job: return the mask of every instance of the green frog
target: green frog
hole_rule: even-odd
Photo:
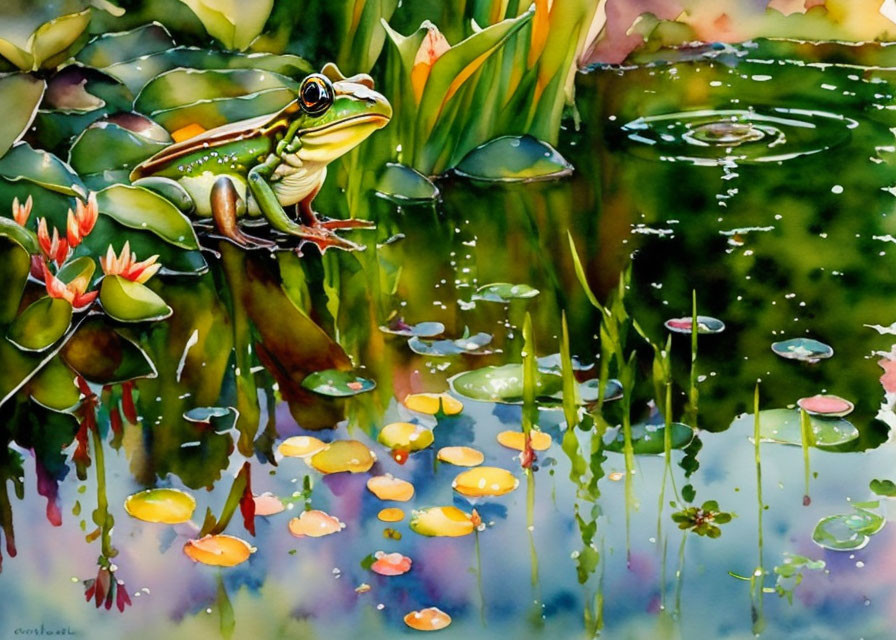
[[[374,90],[374,80],[366,73],[345,78],[334,64],[327,64],[321,72],[309,75],[299,85],[297,98],[278,112],[217,127],[167,148],[135,167],[130,176],[132,183],[158,191],[201,218],[211,218],[219,234],[238,245],[247,248],[274,247],[274,242],[247,234],[240,227],[253,221],[265,222],[277,230],[318,246],[321,251],[333,247],[350,250],[359,246],[335,234],[337,229],[370,228],[368,221],[321,219],[311,206],[325,179],[328,164],[349,151],[390,121],[392,108],[384,96]],[[299,222],[289,216],[283,207],[297,205]]]

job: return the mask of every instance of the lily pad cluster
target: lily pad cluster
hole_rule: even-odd
[[[867,545],[871,537],[882,529],[886,523],[886,517],[880,513],[881,508],[880,501],[852,502],[853,512],[829,516],[821,519],[816,525],[813,531],[812,540],[822,548],[838,551],[846,551],[860,549]]]

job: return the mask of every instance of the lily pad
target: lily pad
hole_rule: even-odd
[[[637,455],[652,455],[664,453],[665,423],[654,424],[650,423],[639,423],[632,426],[631,430],[633,451]],[[671,449],[683,449],[690,443],[694,436],[693,428],[683,423],[673,422],[671,426]],[[624,434],[622,428],[618,427],[615,433],[611,432],[610,441],[605,443],[605,450],[620,453],[624,452]]]
[[[127,61],[150,54],[166,51],[174,46],[174,41],[166,29],[158,23],[152,23],[127,31],[103,34],[93,39],[78,52],[76,60],[91,67],[100,68]]]
[[[492,335],[485,333],[478,333],[474,335],[454,340],[449,339],[430,341],[423,340],[416,336],[412,337],[408,340],[408,345],[412,351],[420,355],[440,357],[445,357],[463,354],[468,355],[486,355],[493,352],[485,348],[492,340]]]
[[[105,313],[114,319],[123,322],[140,322],[158,320],[169,317],[173,311],[156,293],[143,284],[131,281],[117,275],[103,277],[99,297]]]
[[[97,198],[99,212],[110,217],[120,224],[130,228],[149,231],[171,244],[184,249],[199,249],[199,244],[191,222],[174,205],[164,198],[144,188],[122,185],[113,185],[99,192]]]
[[[482,464],[485,458],[483,453],[473,448],[464,446],[450,446],[439,449],[437,456],[438,460],[457,466],[472,467]]]
[[[791,409],[772,409],[760,411],[760,437],[765,441],[794,445],[802,445],[802,435],[799,410]],[[859,431],[852,423],[840,418],[825,418],[817,416],[809,416],[814,441],[813,445],[820,447],[831,447],[843,444],[859,437]],[[753,434],[754,414],[742,414],[735,419],[731,426],[743,433]]]
[[[375,456],[366,445],[356,440],[336,440],[327,445],[324,449],[314,454],[309,460],[309,464],[315,469],[325,474],[344,472],[361,473],[368,471],[373,465],[376,460]]]
[[[56,15],[35,27],[31,33],[26,32],[35,20],[42,20],[47,14],[40,10],[32,11],[32,15],[23,20],[14,20],[4,19],[0,33],[0,54],[22,70],[35,71],[43,67],[49,68],[58,65],[66,56],[66,52],[80,37],[90,22],[91,10],[89,8],[66,14]],[[51,3],[52,10],[57,9],[58,3]]]
[[[232,407],[195,407],[183,413],[183,418],[189,422],[201,424],[209,425],[217,432],[226,432],[234,427],[239,416],[238,411]]]
[[[504,303],[508,303],[512,300],[517,299],[527,299],[535,297],[539,294],[538,290],[526,284],[493,283],[479,287],[473,295],[471,299],[476,300]]]
[[[72,167],[82,175],[98,174],[112,170],[128,171],[167,146],[170,142],[155,140],[131,131],[111,121],[97,121],[87,128],[76,138],[70,150],[69,161]]]
[[[410,500],[414,494],[414,488],[413,484],[404,480],[395,477],[390,474],[372,477],[368,480],[366,486],[378,499],[385,501],[394,501],[405,502]]]
[[[190,495],[180,490],[168,488],[156,488],[139,492],[130,496],[125,500],[124,507],[126,512],[133,517],[147,522],[171,524],[177,524],[186,522],[190,520],[196,507],[195,499]]]
[[[813,532],[812,538],[814,542],[823,548],[840,551],[861,549],[866,546],[871,536],[880,531],[886,523],[886,519],[881,515],[870,510],[879,507],[879,502],[854,504],[854,513],[830,516],[822,519],[818,522]]]
[[[400,318],[395,318],[387,325],[383,325],[378,328],[385,333],[409,337],[414,336],[422,338],[432,337],[440,335],[445,331],[445,326],[439,322],[422,322],[415,325],[408,325]]]
[[[310,373],[302,382],[303,387],[320,395],[331,397],[348,397],[373,390],[376,385],[374,381],[357,376],[354,373],[333,369]]]
[[[486,181],[514,182],[556,179],[570,175],[573,171],[572,165],[555,149],[549,144],[531,136],[501,136],[483,144],[471,151],[455,168],[456,173],[461,176]]]
[[[440,506],[414,511],[409,524],[411,530],[421,535],[432,537],[459,537],[472,534],[476,527],[472,516],[453,506]]]
[[[388,162],[377,184],[376,190],[377,194],[400,204],[407,204],[427,202],[437,199],[440,194],[438,187],[428,178],[412,168],[402,164]]]
[[[39,252],[39,247],[36,235],[30,230],[20,226],[12,220],[4,217],[0,217],[0,236],[11,241],[25,251],[26,254],[34,255]],[[30,255],[29,256],[29,266],[30,264]],[[4,280],[6,283],[10,280]]]
[[[25,74],[13,74],[0,79],[0,101],[4,106],[4,116],[0,122],[0,156],[4,155],[25,133],[33,120],[43,97],[46,86],[44,80]]]
[[[797,405],[811,415],[827,417],[843,417],[851,413],[854,409],[853,403],[838,396],[832,395],[817,395],[809,397],[802,398],[797,401]]]
[[[537,358],[537,367],[541,372],[562,374],[562,362],[560,353],[548,355]],[[577,358],[574,355],[571,359],[573,371],[578,371],[583,372],[592,370],[595,367],[594,363],[584,364]]]
[[[523,369],[521,364],[509,364],[497,366],[489,366],[458,374],[449,379],[450,387],[458,394],[475,400],[508,404],[521,404],[523,400]],[[537,370],[535,381],[535,389],[536,401],[546,408],[558,406],[562,401],[563,380],[561,374]],[[599,380],[593,379],[579,384],[579,398],[582,403],[589,404],[597,401]],[[604,393],[604,400],[609,401],[621,397],[621,382],[611,379],[607,383]]]
[[[772,351],[781,357],[788,359],[793,359],[811,363],[814,363],[821,359],[830,358],[834,353],[833,348],[826,344],[813,339],[801,338],[797,338],[784,341],[776,342],[771,345]]]
[[[697,334],[715,334],[723,332],[725,328],[724,322],[714,317],[698,315],[696,319],[697,323]],[[669,331],[677,333],[690,334],[692,329],[693,317],[681,317],[667,320],[664,325]]]
[[[76,408],[80,403],[81,395],[76,385],[74,374],[58,355],[45,364],[27,386],[28,390],[33,400],[45,407],[58,412],[68,412]]]
[[[0,160],[0,176],[11,182],[17,182],[21,181],[35,184],[45,189],[69,196],[79,195],[86,200],[86,189],[81,181],[71,168],[54,155],[42,150],[35,149],[25,142],[19,142]]]
[[[402,521],[406,515],[401,508],[393,507],[383,509],[378,512],[377,517],[380,521],[392,523]]]
[[[436,415],[441,413],[447,416],[457,415],[463,411],[463,404],[458,400],[447,393],[418,393],[409,395],[404,399],[403,404],[412,411],[429,415]]]
[[[289,457],[295,457],[304,458],[312,455],[326,448],[327,444],[319,439],[311,436],[292,436],[283,441],[278,448],[279,454]]]
[[[436,607],[429,607],[421,610],[413,610],[404,616],[404,621],[407,626],[418,631],[438,631],[447,627],[451,624],[451,616]]]
[[[410,451],[418,451],[430,446],[434,440],[433,432],[425,427],[405,422],[397,422],[384,426],[378,436],[378,441],[385,446],[393,450]]]
[[[455,491],[467,497],[501,496],[515,490],[519,484],[519,479],[506,469],[495,467],[480,466],[460,473],[451,484]]]
[[[234,566],[246,561],[255,550],[250,544],[239,538],[224,534],[207,535],[197,540],[189,540],[184,547],[184,553],[195,562],[213,566],[220,566],[227,567]]]
[[[44,296],[30,305],[13,321],[8,330],[7,339],[22,350],[39,352],[48,348],[54,344],[63,336],[70,326],[73,312],[72,305],[65,300]]]
[[[337,518],[319,510],[309,510],[304,512],[298,517],[291,519],[288,525],[289,530],[292,535],[299,538],[308,537],[321,537],[333,534],[338,533],[344,529],[346,525]]]
[[[514,431],[508,430],[500,432],[497,436],[497,440],[499,444],[505,447],[519,451],[525,450],[525,434],[521,431]],[[536,451],[543,451],[549,449],[552,443],[552,439],[550,435],[544,432],[533,429],[530,433],[529,446]]]

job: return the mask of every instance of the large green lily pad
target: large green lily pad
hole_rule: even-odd
[[[801,418],[800,411],[795,409],[772,409],[760,411],[760,437],[765,441],[801,446],[802,442]],[[859,431],[853,424],[843,418],[826,418],[810,415],[809,419],[814,441],[812,445],[820,447],[831,447],[843,444],[859,437]],[[731,428],[738,429],[742,433],[752,434],[754,427],[754,414],[742,414],[733,421]]]
[[[73,308],[66,300],[44,296],[31,304],[18,315],[9,327],[7,338],[20,349],[37,352],[45,350],[54,344],[65,334],[71,323]]]
[[[0,104],[4,104],[4,112],[3,117],[0,121],[0,156],[6,153],[21,137],[27,130],[36,114],[46,87],[45,81],[26,74],[15,74],[0,79]]]
[[[526,284],[515,284],[503,283],[493,283],[484,285],[478,288],[472,297],[473,300],[490,301],[490,302],[507,303],[515,299],[527,299],[535,297],[539,294],[539,290],[532,287]]]
[[[487,181],[512,182],[554,179],[570,175],[573,170],[572,165],[552,146],[529,135],[522,136],[504,136],[491,140],[471,151],[455,168],[456,173],[464,177]]]
[[[665,426],[662,422],[658,424],[649,422],[632,425],[631,432],[633,451],[635,455],[653,455],[665,453]],[[682,449],[690,443],[694,436],[693,428],[683,423],[673,422],[671,426],[671,449]],[[604,448],[608,451],[619,453],[624,452],[624,433],[621,426],[609,433],[610,437]]]
[[[394,163],[387,163],[377,183],[376,192],[377,194],[400,204],[422,203],[437,199],[440,193],[438,187],[428,178],[412,168],[402,164]]]
[[[69,163],[81,176],[101,173],[112,170],[130,170],[138,164],[166,147],[170,142],[154,140],[140,135],[112,122],[100,121],[93,124],[83,131],[73,142],[69,155]]]
[[[481,401],[509,404],[521,404],[523,400],[523,366],[519,364],[508,364],[499,366],[489,366],[458,374],[449,379],[449,383],[455,392],[465,397]],[[535,394],[537,402],[546,407],[558,406],[562,399],[563,380],[561,374],[538,370],[536,374]],[[579,384],[579,400],[585,404],[597,402],[599,380],[593,379]],[[604,400],[611,400],[619,397],[621,386],[619,382],[611,379],[607,383],[604,393]]]
[[[91,67],[100,68],[135,59],[142,56],[166,51],[174,47],[174,42],[167,30],[161,25],[156,23],[141,26],[135,29],[127,31],[103,34],[95,38],[82,48],[76,56],[76,60]]]
[[[0,177],[11,182],[23,182],[32,183],[45,189],[69,196],[80,195],[86,199],[86,190],[77,175],[67,165],[54,155],[45,151],[32,148],[29,144],[22,142],[15,145],[0,161]]]
[[[879,508],[879,502],[855,503],[853,513],[830,516],[823,518],[817,523],[812,535],[813,542],[824,548],[839,551],[855,550],[860,549],[867,545],[871,536],[880,531],[886,523],[885,517],[871,510]]]
[[[99,192],[97,198],[99,212],[109,216],[122,225],[136,229],[150,231],[174,246],[186,249],[199,249],[199,243],[191,223],[174,205],[164,198],[144,188],[124,185],[113,185]]]
[[[375,388],[376,383],[372,380],[357,376],[353,373],[336,369],[330,369],[311,373],[302,382],[302,386],[318,394],[331,397],[347,397],[370,391]]]

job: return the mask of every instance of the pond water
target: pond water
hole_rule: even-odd
[[[440,638],[613,638],[886,638],[892,633],[894,604],[890,573],[896,536],[882,523],[888,500],[871,492],[869,482],[893,478],[888,403],[878,361],[892,348],[895,294],[892,87],[896,65],[886,47],[800,44],[780,41],[745,45],[694,59],[594,70],[577,78],[577,119],[569,118],[558,150],[576,167],[572,177],[550,182],[487,184],[456,178],[442,180],[437,204],[400,205],[372,193],[373,178],[357,154],[335,167],[317,206],[327,214],[374,219],[378,229],[350,233],[367,251],[298,257],[212,244],[207,274],[191,278],[162,278],[162,290],[175,315],[136,336],[157,364],[158,376],[135,383],[137,421],[112,431],[107,408],[98,413],[103,442],[90,443],[90,464],[76,473],[69,425],[43,410],[3,415],[3,435],[24,458],[21,468],[7,455],[0,513],[7,540],[15,536],[15,558],[7,546],[0,578],[0,635],[43,627],[91,638],[133,637],[263,637],[392,638],[415,634],[402,620],[409,611],[436,606],[453,619]],[[487,366],[522,362],[524,317],[530,313],[537,356],[560,352],[564,312],[581,380],[599,375],[601,313],[591,305],[576,275],[569,233],[599,302],[615,299],[654,344],[666,344],[665,320],[702,314],[724,321],[724,332],[699,335],[691,389],[691,336],[672,333],[670,419],[696,424],[699,436],[685,451],[627,457],[595,443],[599,419],[579,412],[582,423],[568,436],[563,408],[541,406],[533,418],[554,442],[525,470],[518,452],[497,443],[498,432],[521,429],[524,407],[466,398],[458,415],[432,417],[408,410],[400,403],[409,393],[447,391],[453,375]],[[207,507],[217,516],[247,462],[254,495],[270,492],[288,504],[285,513],[256,517],[254,538],[238,512],[225,530],[256,548],[248,561],[227,569],[196,564],[183,553],[184,543],[197,536]],[[835,447],[801,447],[800,413],[791,411],[792,444],[753,440],[752,414],[757,383],[760,409],[794,408],[798,399],[823,393],[846,397],[856,408],[847,418],[859,436]],[[360,440],[378,457],[369,473],[325,475],[277,449],[285,437]],[[467,498],[451,488],[462,469],[436,459],[444,446],[471,446],[483,452],[486,465],[508,469],[520,485],[502,497]],[[624,348],[634,380],[625,400],[605,403],[602,417],[615,429],[628,402],[634,424],[651,415],[653,348],[630,326]],[[147,487],[178,487],[196,498],[192,524],[143,523],[124,512],[125,498]],[[452,505],[481,517],[480,530],[458,538],[421,536],[408,527],[412,509]],[[491,341],[459,356],[433,355],[429,337],[411,339],[379,329],[393,319],[444,324],[440,339],[487,333]],[[134,603],[121,614],[85,603],[85,581],[97,576],[96,556],[115,553],[114,576]],[[349,365],[376,389],[339,400],[312,393],[299,384],[308,372]],[[845,534],[868,538],[862,548],[834,552],[812,542],[817,522],[827,516],[854,513],[872,521]],[[715,538],[678,528],[671,514],[685,509],[687,497],[696,506],[712,500],[733,517]],[[403,420],[433,429],[433,445],[396,457],[376,439],[384,425]],[[332,536],[295,538],[286,524],[307,505],[337,517],[346,527]],[[812,338],[833,347],[833,357],[810,362],[776,356],[770,345],[792,338]],[[388,473],[411,482],[416,494],[406,503],[382,502],[365,487],[370,476]],[[539,294],[505,303],[473,298],[478,287],[499,282],[530,285]],[[377,551],[402,553],[414,563],[405,575],[382,577],[367,567]],[[788,553],[824,561],[785,581],[774,590]],[[190,422],[183,413],[206,406],[235,406],[240,415]],[[377,515],[387,505],[404,508],[404,520],[386,524]],[[13,489],[24,477],[24,497]]]

